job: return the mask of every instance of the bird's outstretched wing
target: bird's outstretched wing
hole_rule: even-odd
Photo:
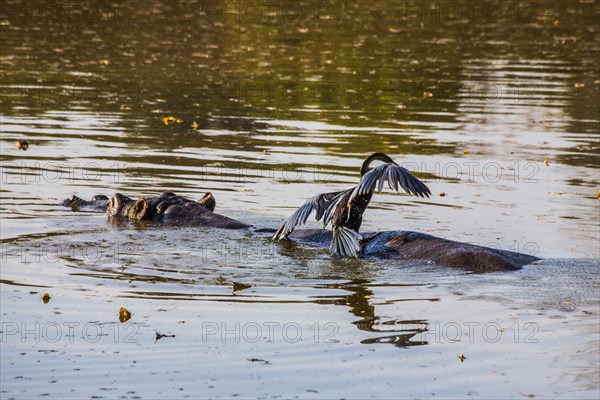
[[[310,198],[290,216],[286,218],[283,224],[273,236],[273,240],[281,240],[286,238],[293,231],[296,226],[305,224],[310,214],[315,210],[315,220],[322,220],[325,227],[330,221],[333,215],[335,208],[343,196],[348,190],[345,191],[335,192],[320,194]]]
[[[378,192],[381,192],[386,181],[391,189],[397,192],[400,187],[408,193],[421,197],[429,197],[432,193],[425,184],[411,174],[409,170],[395,163],[386,163],[375,168],[363,175],[359,183],[354,190],[350,198],[351,201],[354,197],[364,195],[372,192],[377,188]]]

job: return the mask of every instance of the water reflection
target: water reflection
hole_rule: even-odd
[[[368,288],[371,282],[360,280],[354,280],[347,283],[329,286],[351,291],[353,293],[344,297],[342,305],[350,307],[350,313],[361,319],[352,323],[359,329],[371,333],[386,334],[361,340],[361,344],[392,344],[397,347],[402,348],[413,346],[419,346],[428,344],[427,340],[412,340],[416,335],[420,335],[417,339],[422,338],[422,335],[428,331],[428,320],[385,320],[385,318],[376,314],[376,308],[370,300],[374,295],[373,291]],[[398,301],[435,301],[438,299],[402,299]]]

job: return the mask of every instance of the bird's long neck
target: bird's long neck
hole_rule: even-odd
[[[361,177],[363,176],[368,172],[370,164],[374,161],[378,160],[384,162],[389,163],[393,163],[393,161],[390,157],[383,153],[375,153],[366,158],[362,165],[361,170]]]

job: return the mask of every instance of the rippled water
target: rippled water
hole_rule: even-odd
[[[598,398],[599,211],[598,207],[600,107],[598,2],[389,2],[144,2],[6,2],[0,8],[1,156],[1,397],[212,398],[300,398],[529,397]],[[363,230],[412,229],[452,239],[532,254],[545,259],[518,272],[480,275],[428,265],[370,260],[334,260],[322,249],[302,244],[276,244],[259,234],[203,228],[181,229],[108,221],[104,215],[69,211],[57,205],[62,198],[119,192],[135,197],[170,190],[195,199],[210,190],[217,198],[217,211],[257,226],[274,228],[310,195],[355,185],[362,158],[382,150],[424,179],[435,195],[427,200],[387,193],[376,196],[365,216]],[[118,322],[121,306],[133,313],[129,322]],[[16,139],[31,142],[27,152],[14,147]]]

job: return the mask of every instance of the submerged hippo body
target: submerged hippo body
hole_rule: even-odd
[[[476,272],[486,272],[518,269],[537,260],[534,256],[448,240],[423,233],[407,231],[386,231],[374,233],[364,234],[360,256],[368,258],[372,257],[388,259],[422,261],[450,267],[462,268]],[[249,225],[214,212],[216,202],[211,193],[207,193],[201,200],[193,201],[167,191],[156,197],[133,199],[118,193],[109,200],[104,196],[96,196],[87,202],[74,196],[60,203],[77,211],[83,206],[99,211],[105,211],[110,218],[124,218],[132,220],[161,222],[171,226],[204,226],[229,229],[247,229],[252,228],[255,233],[263,232],[274,233],[276,229],[255,229]],[[332,240],[332,231],[321,229],[293,230],[288,238],[313,243],[328,248]]]
[[[387,231],[381,232],[364,234],[364,240],[361,255],[367,257],[398,259],[414,261],[422,261],[451,267],[467,269],[474,272],[488,272],[506,270],[517,270],[539,259],[533,256],[509,251],[494,249],[482,246],[453,241],[418,232],[408,231]],[[291,234],[290,238],[322,245],[328,247],[332,239],[332,231],[317,229],[296,230]]]

